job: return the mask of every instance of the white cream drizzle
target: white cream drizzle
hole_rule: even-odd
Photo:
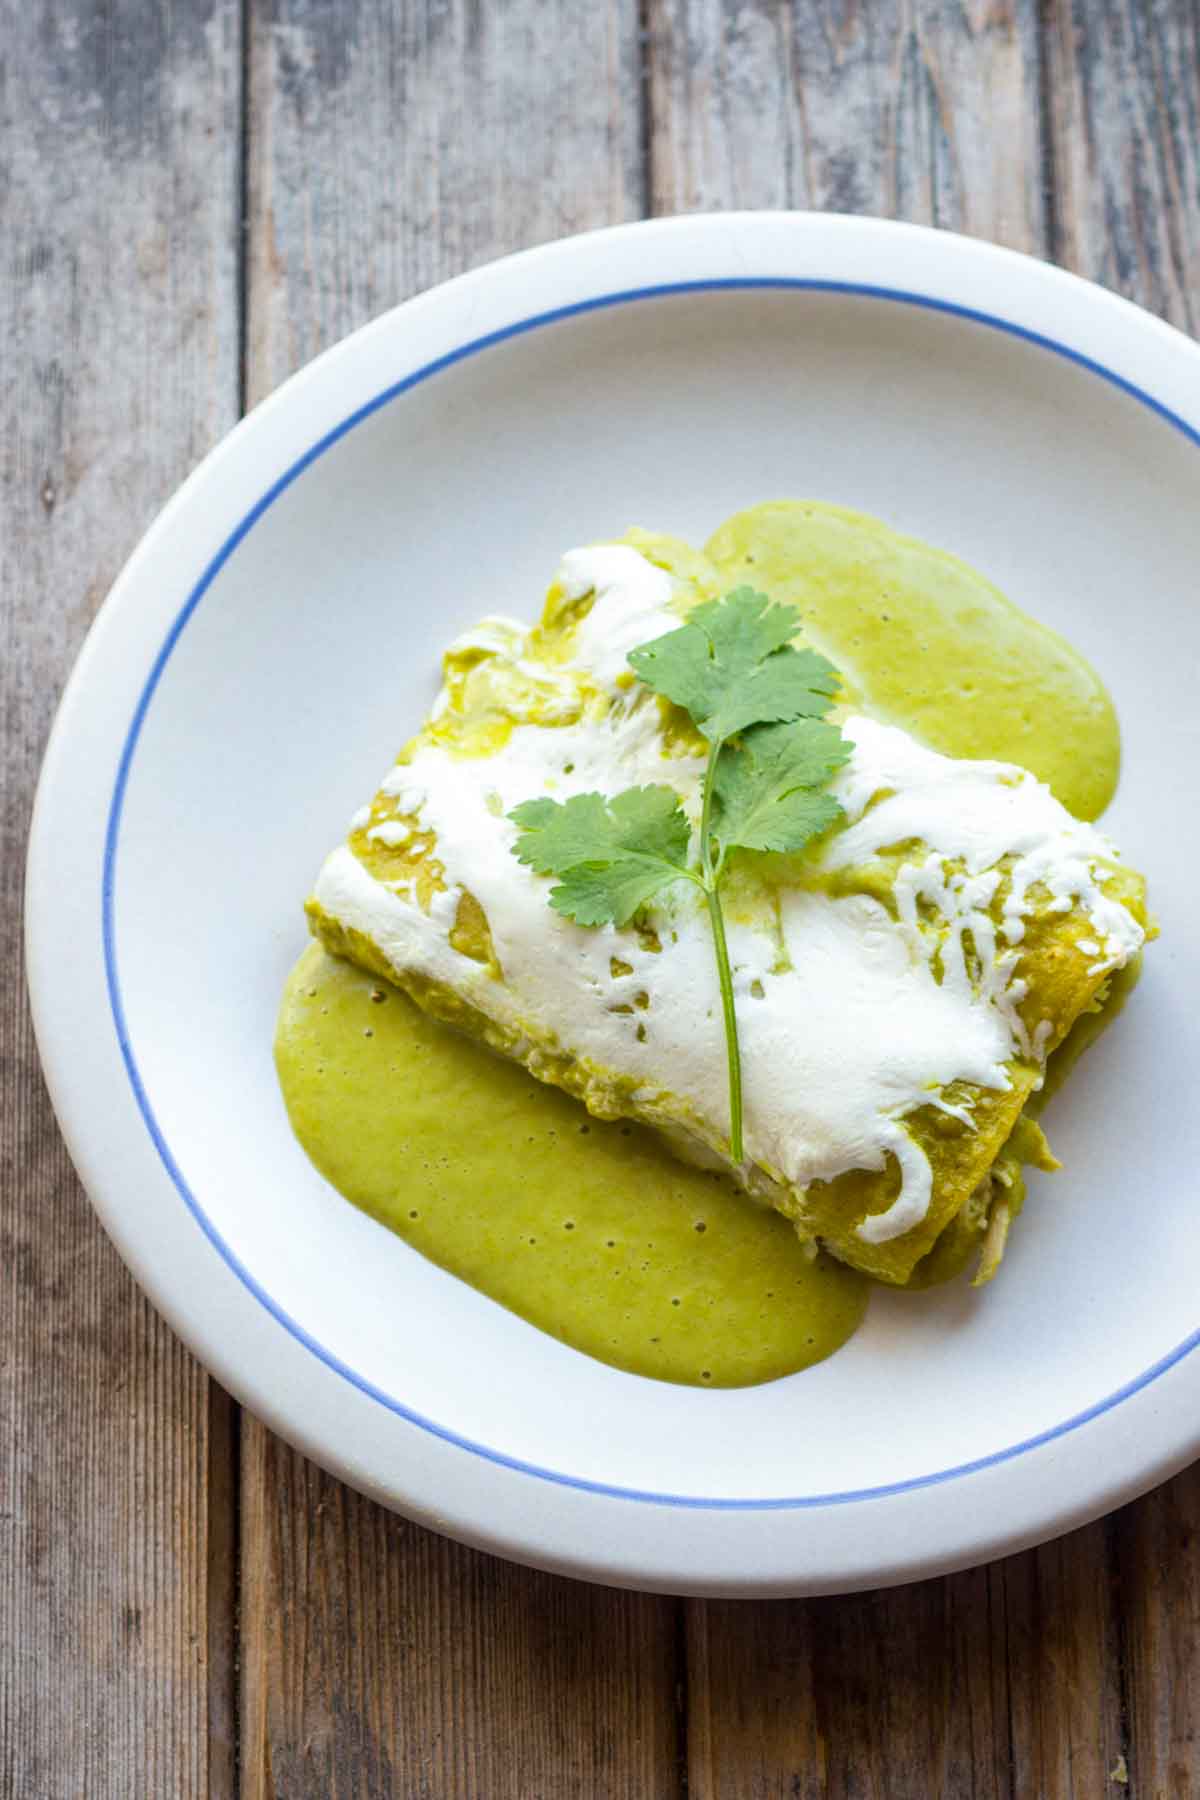
[[[952,1081],[1004,1092],[1011,1058],[1040,1059],[1050,1025],[1028,1034],[1016,1010],[1027,989],[1018,972],[1021,940],[1034,886],[1087,915],[1106,968],[1121,966],[1144,936],[1129,911],[1104,893],[1101,862],[1115,853],[1100,832],[1073,819],[1035,778],[1003,763],[953,761],[923,748],[903,732],[856,715],[842,725],[855,751],[833,785],[850,821],[832,840],[823,861],[830,870],[869,862],[881,849],[912,844],[895,882],[896,917],[872,897],[786,891],[776,918],[728,924],[743,1054],[747,1159],[794,1189],[897,1158],[902,1184],[892,1207],[861,1222],[859,1236],[876,1245],[901,1235],[925,1218],[931,1199],[930,1163],[902,1121],[929,1103],[971,1124],[970,1109],[940,1098]],[[342,846],[326,860],[314,893],[327,914],[368,935],[392,965],[443,982],[506,1029],[550,1037],[596,1071],[633,1082],[642,1112],[685,1125],[718,1151],[727,1146],[729,1125],[725,1048],[709,927],[696,890],[678,883],[650,913],[663,948],[654,953],[633,930],[581,929],[548,908],[548,883],[516,862],[508,811],[523,800],[660,781],[676,789],[695,822],[702,769],[700,758],[664,754],[657,703],[639,686],[618,697],[605,714],[561,726],[519,725],[495,754],[474,758],[426,744],[385,776],[381,789],[434,836],[447,887],[424,914],[408,890],[388,891]],[[610,686],[631,647],[675,626],[671,579],[625,546],[568,553],[563,585],[598,598],[575,635],[574,665]],[[448,942],[462,889],[474,895],[487,916],[502,980]],[[1002,891],[1002,929],[987,908]],[[619,1013],[643,992],[650,1007]],[[613,958],[632,971],[613,978]]]
[[[367,840],[378,842],[388,847],[397,847],[407,842],[413,836],[413,826],[401,820],[385,820],[367,830]]]
[[[607,545],[567,551],[556,576],[568,599],[577,600],[593,592],[596,598],[577,628],[572,661],[576,667],[587,670],[601,687],[611,687],[620,675],[629,675],[628,652],[677,627],[684,621],[670,606],[677,587],[672,577],[629,546]]]
[[[523,622],[501,614],[486,616],[451,642],[444,654],[448,657],[460,656],[474,652],[486,655],[519,655],[529,629]]]

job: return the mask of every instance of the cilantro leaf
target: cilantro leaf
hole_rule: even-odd
[[[730,1157],[735,1166],[744,1158],[742,1079],[733,980],[719,889],[729,849],[798,851],[843,816],[837,801],[821,790],[851,752],[837,727],[824,721],[839,683],[836,670],[817,652],[792,645],[799,624],[793,611],[746,587],[695,608],[681,627],[632,651],[628,662],[645,685],[687,711],[709,745],[703,784],[698,868],[687,865],[691,828],[675,793],[661,785],[630,789],[610,799],[592,792],[559,803],[547,797],[525,802],[508,815],[521,828],[513,854],[540,874],[559,877],[548,898],[554,909],[584,926],[625,925],[652,896],[674,881],[687,878],[703,891],[709,917],[725,1033],[729,1077]]]
[[[691,828],[675,793],[663,785],[627,789],[609,800],[595,792],[580,794],[562,803],[546,797],[524,802],[508,815],[521,829],[512,853],[538,873],[561,878],[548,896],[553,909],[581,925],[595,926],[611,922],[623,927],[646,902],[668,884],[684,877],[696,879],[686,865]]]
[[[524,802],[508,815],[522,830],[514,851],[519,860],[542,874],[560,874],[584,861],[598,860],[611,853],[643,853],[680,866],[686,861],[691,829],[674,791],[664,785],[630,788],[610,799],[596,792],[581,793],[562,803],[547,797]]]
[[[648,862],[626,859],[608,864],[588,863],[575,866],[551,889],[548,897],[552,909],[582,926],[594,927],[608,923],[623,927],[662,887],[684,875],[684,870],[661,865],[656,870]]]
[[[797,649],[789,642],[799,628],[796,613],[745,586],[718,600],[699,605],[680,628],[634,650],[627,659],[641,681],[687,711],[709,742],[717,743],[755,724],[822,716],[829,708],[838,683],[835,669],[825,658],[809,648]]]
[[[733,847],[772,852],[797,852],[843,817],[841,805],[822,789],[834,773],[848,761],[851,748],[836,726],[817,719],[802,719],[792,723],[761,725],[744,733],[740,747],[725,746],[715,766],[712,829],[724,852]]]

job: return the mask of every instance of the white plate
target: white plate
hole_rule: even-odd
[[[27,949],[39,1041],[63,1131],[101,1218],[157,1305],[224,1383],[287,1438],[359,1488],[425,1522],[511,1557],[616,1583],[713,1594],[802,1593],[894,1582],[970,1563],[1061,1531],[1150,1486],[1200,1449],[1195,1170],[1200,1161],[1195,815],[1200,351],[1133,307],[1051,268],[965,239],[865,219],[743,214],[668,221],[594,234],[500,262],[407,303],[316,361],[236,429],[169,504],[122,574],[81,655],[47,752],[30,850]],[[850,1348],[814,1370],[750,1391],[697,1391],[631,1378],[564,1348],[430,1265],[323,1185],[290,1136],[272,1072],[272,1022],[284,974],[305,940],[299,903],[321,857],[429,702],[441,645],[485,610],[531,615],[562,548],[640,522],[699,539],[735,508],[778,495],[815,496],[861,508],[966,557],[1085,650],[1113,686],[1125,733],[1126,770],[1109,825],[1133,863],[1148,870],[1163,931],[1134,1000],[1049,1119],[1065,1173],[1038,1181],[1000,1280],[981,1296],[962,1286],[920,1297],[880,1293]]]

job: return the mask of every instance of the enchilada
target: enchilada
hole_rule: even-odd
[[[947,756],[868,712],[847,682],[836,714],[849,754],[828,785],[842,818],[801,856],[740,853],[728,876],[725,909],[745,1076],[745,1149],[732,1171],[747,1194],[789,1217],[803,1240],[888,1283],[937,1280],[978,1252],[980,1277],[993,1274],[1022,1197],[1022,1164],[1054,1165],[1029,1109],[1053,1052],[1139,951],[1146,932],[1143,885],[1097,828],[1072,816],[1043,783],[1011,763]],[[635,532],[626,542],[567,553],[536,625],[492,617],[451,646],[434,709],[323,866],[307,906],[311,927],[327,948],[400,985],[419,1005],[580,1100],[594,1115],[650,1124],[687,1160],[730,1166],[730,1113],[709,924],[698,896],[683,883],[656,896],[626,924],[586,929],[546,906],[548,880],[516,860],[513,810],[525,802],[652,785],[672,790],[695,828],[706,749],[689,716],[635,680],[628,653],[675,630],[722,591],[722,569],[674,540]]]

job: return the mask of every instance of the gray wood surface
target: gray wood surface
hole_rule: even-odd
[[[19,927],[23,852],[34,780],[55,701],[90,619],[124,559],[172,488],[238,415],[236,298],[239,21],[236,5],[175,3],[170,10],[12,4],[0,6],[0,349],[2,516],[0,523],[0,830],[0,1231],[0,1795],[29,1800],[85,1795],[201,1796],[216,1791],[229,1747],[209,1731],[209,1382],[135,1288],[87,1206],[56,1132],[38,1069],[20,975]],[[214,1624],[218,1662],[231,1654],[232,1592],[218,1575]]]
[[[1200,322],[1200,19],[1195,7],[1176,0],[1105,1],[1057,0],[1047,11],[1044,55],[1048,170],[1053,196],[1054,251],[1056,259],[1194,332]]]
[[[0,968],[0,1293],[0,1799],[179,1797],[588,1796],[754,1800],[768,1796],[1163,1796],[1199,1795],[1200,1474],[1192,1471],[1109,1521],[988,1569],[885,1594],[762,1606],[639,1598],[528,1574],[399,1522],[324,1475],[231,1405],[152,1315],[96,1226],[65,1160],[40,1083],[19,978],[19,883],[32,785],[54,702],[85,627],[127,551],[182,475],[238,413],[316,352],[399,298],[505,250],[649,211],[797,205],[879,212],[962,229],[1060,260],[1195,330],[1200,252],[1200,25],[1184,0],[793,0],[171,0],[0,0],[0,382],[5,430],[0,463]]]
[[[1047,204],[1042,165],[1039,41],[1035,0],[990,0],[985,4],[920,4],[913,0],[862,6],[831,0],[788,6],[769,0],[648,0],[648,37],[650,192],[655,213],[746,207],[793,207],[881,214],[957,229],[1040,254],[1045,245]]]

